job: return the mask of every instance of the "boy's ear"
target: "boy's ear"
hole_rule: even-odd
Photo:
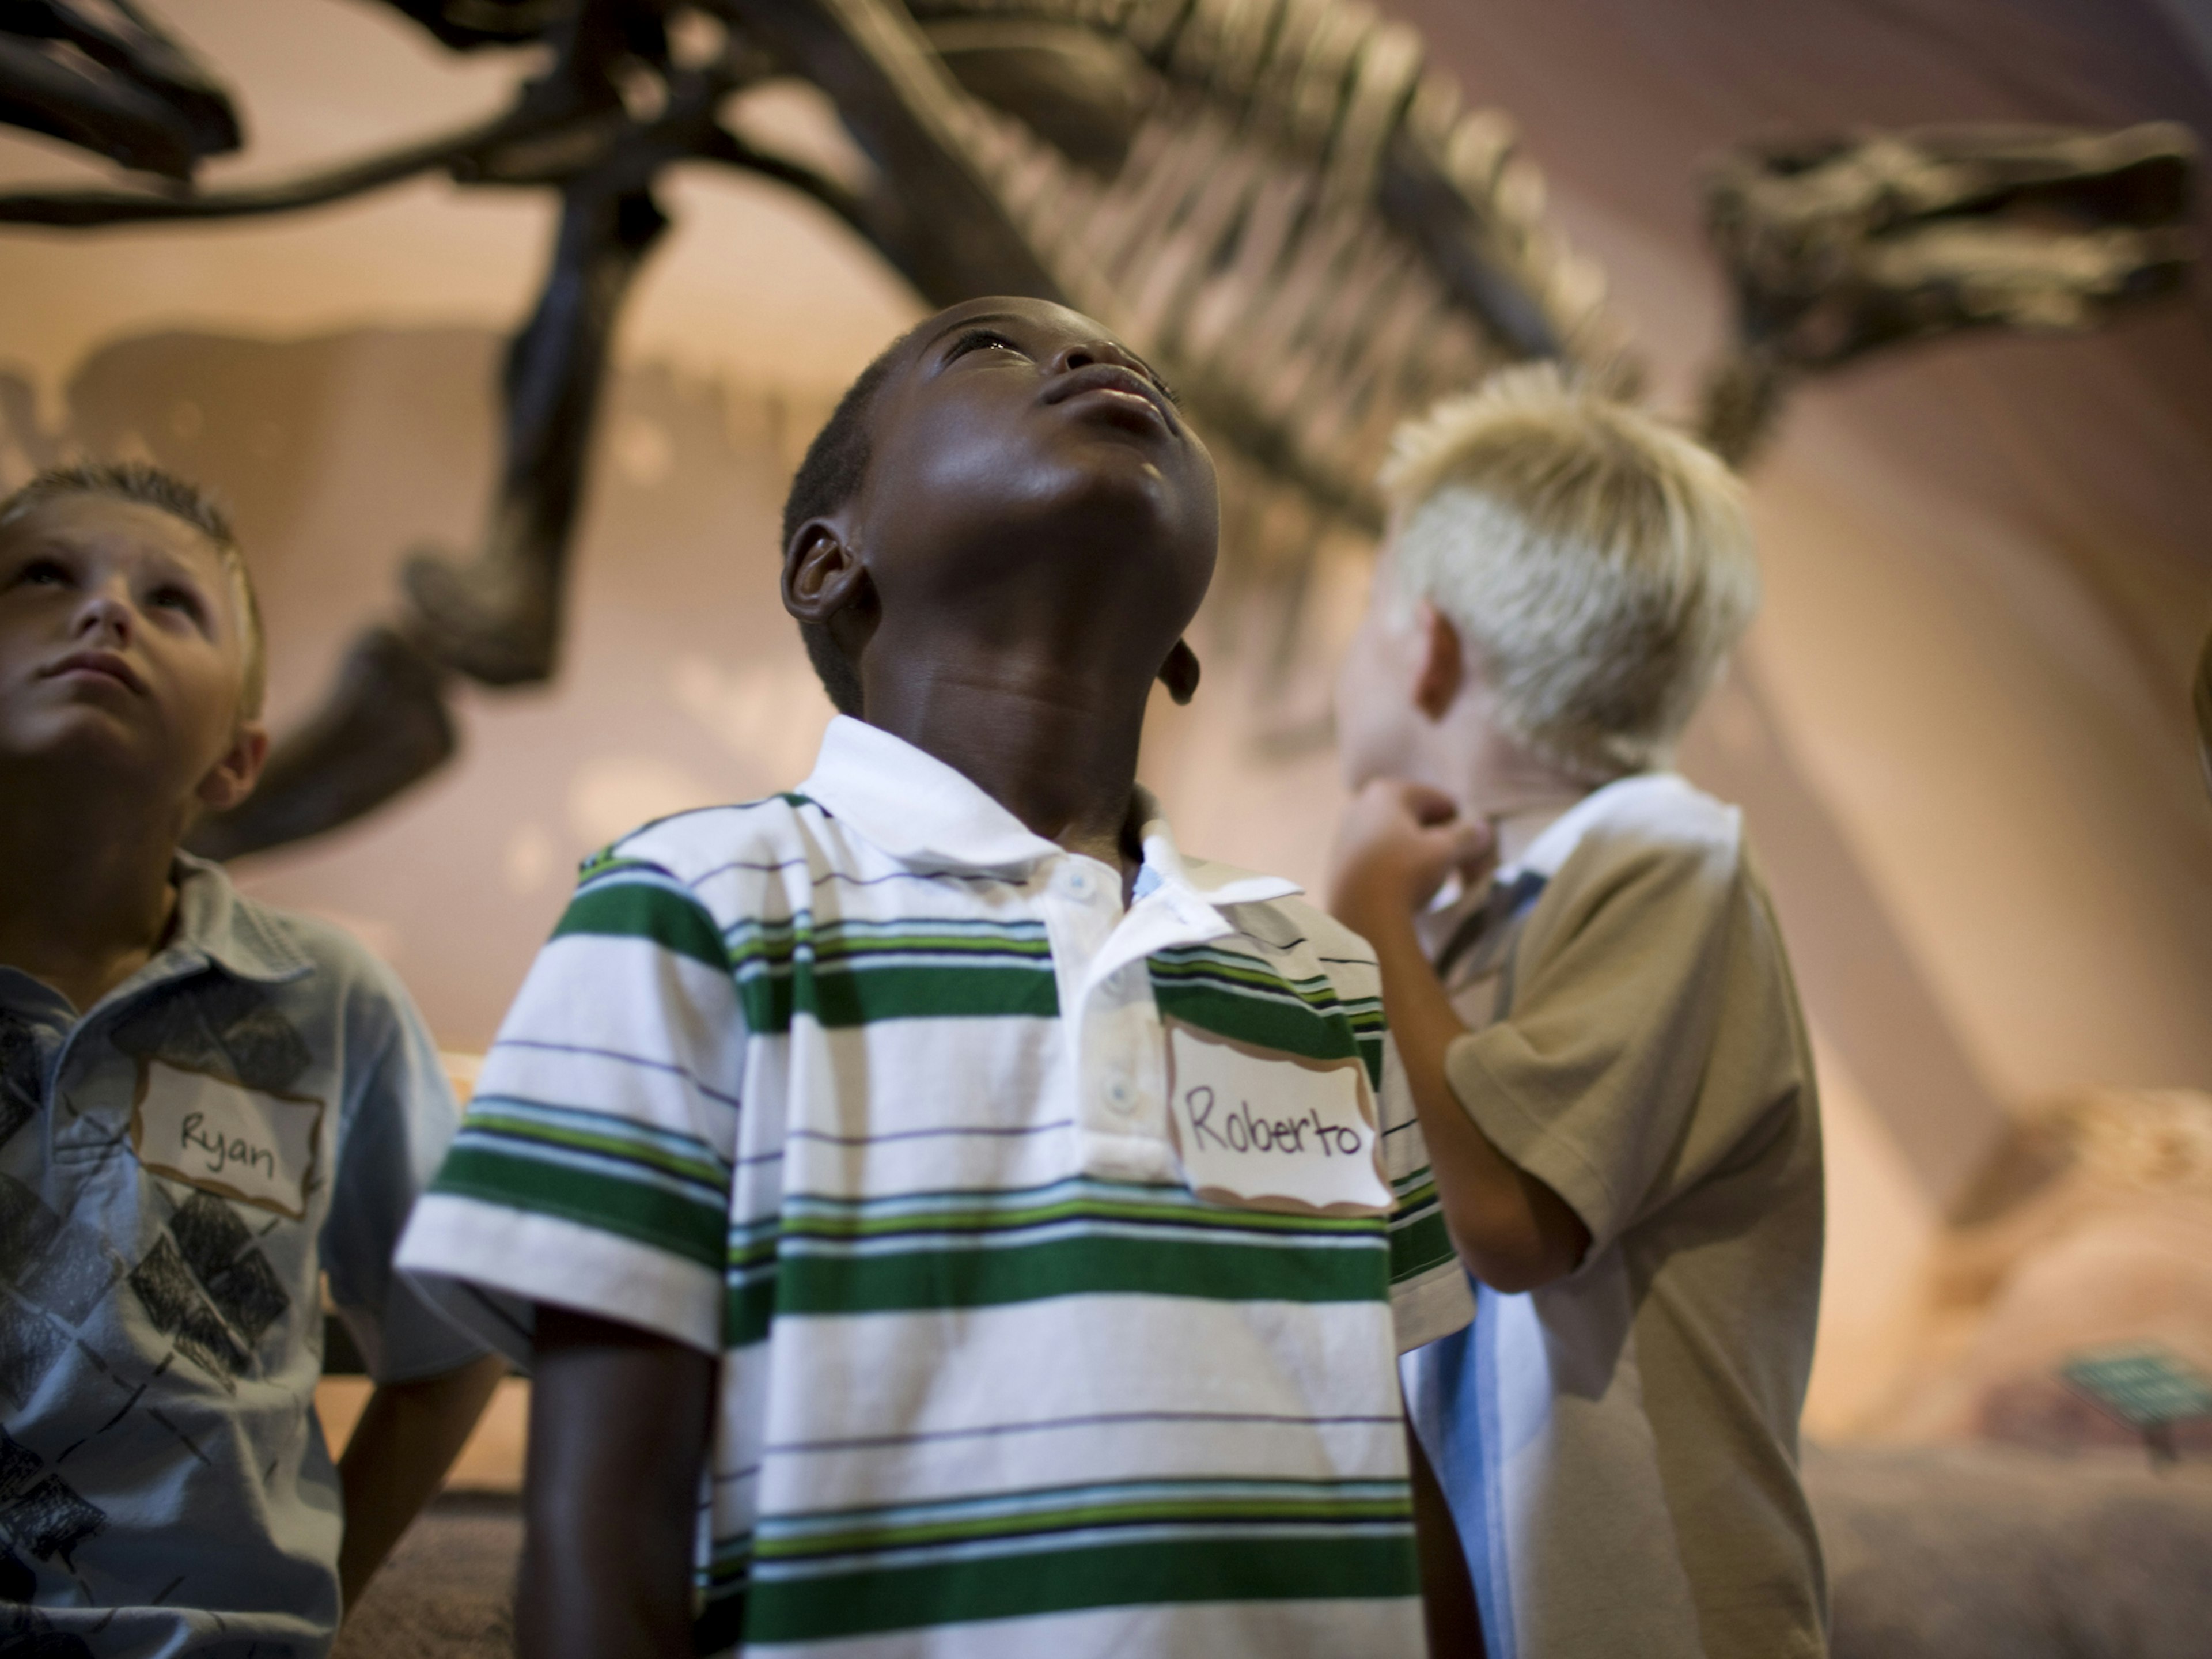
[[[1425,599],[1418,605],[1416,623],[1419,668],[1413,688],[1414,706],[1431,720],[1440,720],[1453,704],[1466,678],[1467,663],[1462,642],[1455,626]]]
[[[265,727],[256,722],[241,723],[229,747],[198,784],[196,793],[199,804],[208,811],[221,812],[244,802],[255,787],[269,751],[270,739]]]
[[[1201,668],[1199,659],[1186,641],[1179,638],[1159,670],[1157,678],[1166,687],[1173,702],[1179,705],[1187,705],[1192,701],[1200,680]]]
[[[801,622],[827,625],[840,613],[865,598],[872,583],[863,562],[846,541],[843,527],[830,520],[813,520],[799,528],[787,549],[781,580],[781,597],[787,612]]]

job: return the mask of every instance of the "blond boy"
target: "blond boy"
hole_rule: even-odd
[[[454,1131],[457,1110],[419,1017],[392,974],[337,929],[257,905],[178,844],[201,811],[233,806],[252,790],[263,759],[261,631],[242,557],[224,519],[191,485],[149,467],[88,465],[46,473],[0,502],[0,1650],[52,1656],[321,1656],[349,1601],[441,1477],[502,1369],[393,1276],[390,1255],[415,1195]],[[313,1407],[324,1340],[323,1275],[379,1383],[340,1468],[332,1467]]]
[[[1812,1067],[1785,952],[1736,813],[1666,769],[1674,744],[1753,615],[1758,583],[1740,487],[1718,460],[1652,418],[1534,367],[1510,372],[1406,429],[1387,475],[1395,532],[1338,693],[1349,807],[1333,873],[1332,909],[1377,948],[1387,1014],[1408,1072],[1455,1243],[1480,1293],[1476,1325],[1407,1358],[1405,1379],[1418,1431],[1459,1522],[1492,1659],[1814,1656],[1826,1650],[1820,1548],[1796,1476],[1797,1425],[1814,1338],[1823,1237],[1820,1135]]]

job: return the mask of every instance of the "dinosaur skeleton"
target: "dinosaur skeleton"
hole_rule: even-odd
[[[1289,501],[1291,528],[1225,550],[1297,569],[1330,528],[1380,532],[1374,470],[1396,422],[1504,362],[1553,356],[1626,389],[1637,370],[1603,305],[1603,276],[1543,223],[1544,181],[1498,112],[1469,108],[1412,31],[1351,0],[386,0],[456,51],[545,42],[554,61],[494,119],[310,176],[240,190],[139,189],[0,194],[0,222],[65,229],[286,213],[442,168],[461,184],[556,189],[563,208],[544,291],[506,362],[506,462],[481,546],[465,562],[425,550],[409,561],[398,612],[361,634],[319,712],[282,743],[255,797],[198,832],[201,848],[224,857],[304,838],[359,817],[437,768],[457,745],[447,694],[456,675],[500,686],[546,680],[556,666],[565,574],[608,345],[629,283],[666,225],[653,185],[672,162],[703,160],[769,175],[818,201],[866,239],[934,305],[994,291],[1061,299],[1102,319],[1174,377],[1224,462],[1224,494]],[[1705,430],[1732,458],[1752,453],[1791,382],[1889,345],[1979,325],[2075,329],[2181,282],[2193,147],[2183,129],[2156,124],[2115,134],[1967,130],[1741,150],[1707,180],[1712,229],[1737,289],[1740,338],[1707,385]],[[236,119],[214,79],[126,0],[0,0],[0,117],[173,180],[238,142]],[[750,144],[720,119],[733,94],[791,75],[824,90],[874,168],[850,182]]]
[[[2185,279],[2192,249],[2186,230],[2194,149],[2185,128],[2149,123],[2108,135],[1981,127],[1738,150],[1713,168],[1705,184],[1710,230],[1737,288],[1739,329],[1735,351],[1708,380],[1702,429],[1707,439],[1740,464],[1771,426],[1775,404],[1788,381],[1893,345],[1982,326],[2065,332],[2089,329],[2119,305],[2176,290]]]
[[[2212,635],[2208,635],[2198,660],[2193,690],[2193,703],[2199,742],[2200,758],[2208,790],[2212,790]]]

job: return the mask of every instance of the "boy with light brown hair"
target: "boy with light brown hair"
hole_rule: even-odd
[[[1407,1358],[1408,1406],[1462,1533],[1492,1659],[1813,1656],[1826,1652],[1826,1591],[1820,1547],[1796,1476],[1797,1426],[1813,1346],[1824,1236],[1820,1133],[1811,1059],[1780,935],[1735,811],[1667,770],[1674,744],[1752,617],[1758,581],[1741,487],[1719,460],[1659,422],[1540,366],[1510,371],[1401,431],[1385,480],[1395,518],[1370,605],[1342,672],[1337,708],[1351,804],[1335,856],[1330,908],[1377,949],[1387,1013],[1419,1108],[1448,1223],[1480,1297],[1475,1325]]]
[[[446,1472],[503,1367],[437,1316],[390,1268],[400,1226],[454,1130],[457,1111],[433,1045],[399,981],[347,935],[240,896],[221,868],[179,850],[198,815],[246,799],[264,760],[262,628],[239,544],[220,512],[192,485],[144,465],[81,465],[44,474],[0,502],[0,1650],[56,1656],[325,1653],[342,1613]],[[333,1467],[313,1409],[323,1346],[322,1276],[379,1382],[340,1467]]]

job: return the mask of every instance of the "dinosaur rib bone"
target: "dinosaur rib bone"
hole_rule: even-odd
[[[1372,473],[1396,422],[1506,362],[1553,356],[1624,385],[1633,378],[1595,270],[1543,226],[1545,185],[1499,113],[1465,108],[1457,84],[1425,64],[1419,38],[1354,0],[695,0],[728,34],[718,63],[677,61],[668,0],[391,0],[455,48],[544,40],[555,61],[497,120],[289,184],[225,193],[84,192],[0,197],[0,220],[70,226],[283,212],[444,165],[465,182],[560,188],[568,210],[544,297],[510,356],[507,466],[483,548],[470,562],[417,560],[408,571],[409,606],[335,697],[273,776],[308,794],[318,768],[369,775],[337,740],[356,729],[348,707],[388,681],[435,705],[447,673],[519,684],[554,672],[565,564],[606,341],[625,287],[660,222],[651,187],[663,167],[693,158],[757,169],[807,191],[869,239],[934,304],[994,291],[1059,296],[1103,319],[1175,377],[1224,460],[1225,550],[1250,562],[1264,528],[1294,596],[1324,535],[1381,527]],[[2188,251],[2176,228],[2192,154],[2169,128],[2112,137],[1975,132],[1747,151],[1715,174],[1713,223],[1740,292],[1742,343],[1709,388],[1706,430],[1731,455],[1747,453],[1792,378],[1895,342],[1980,324],[2075,325],[2175,283]],[[772,73],[796,74],[830,91],[877,173],[852,190],[741,143],[714,118],[723,94]],[[205,830],[237,851],[309,834],[356,815],[444,759],[451,733],[378,761],[374,787],[322,788],[313,811],[267,787],[240,821]],[[0,47],[19,47],[21,16],[69,9],[63,0],[21,0],[0,15]],[[640,77],[659,90],[650,112],[622,95]],[[410,651],[434,672],[407,678]]]

